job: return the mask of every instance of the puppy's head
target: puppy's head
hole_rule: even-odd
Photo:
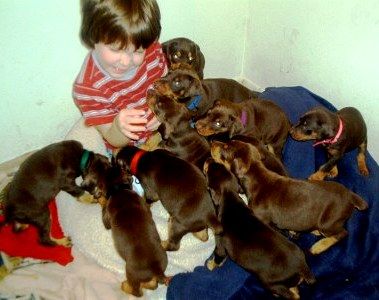
[[[82,172],[82,176],[83,180],[80,186],[94,196],[94,198],[98,199],[101,197],[106,197],[107,192],[109,175],[111,171],[111,164],[107,157],[103,155],[90,152],[85,166]]]
[[[167,58],[170,65],[178,63],[186,63],[192,65],[200,64],[201,57],[201,53],[200,48],[196,43],[189,39],[185,38],[176,38],[166,42],[162,44],[163,51],[165,52]]]
[[[224,165],[216,162],[213,158],[208,158],[204,164],[203,171],[206,176],[208,185],[211,195],[213,201],[216,206],[220,205],[223,198],[222,194],[225,190],[232,191],[238,193],[240,189],[237,178],[232,174],[228,171]]]
[[[196,122],[195,126],[199,134],[204,136],[208,136],[220,133],[228,132],[230,137],[239,132],[243,127],[242,122],[240,116],[237,116],[235,112],[229,105],[228,100],[216,100],[212,108],[208,110],[206,116],[200,119]]]
[[[333,114],[326,109],[322,107],[316,107],[300,117],[299,122],[290,129],[290,134],[292,138],[299,141],[314,140],[321,140],[329,137],[334,135],[334,131],[333,127],[334,123],[332,122]]]
[[[175,99],[181,102],[185,102],[187,99],[185,98],[193,97],[199,95],[202,89],[200,78],[190,65],[183,63],[175,64],[170,67],[168,74],[164,77],[158,80],[154,84],[154,88],[161,94],[166,95]]]
[[[118,166],[123,173],[127,173],[130,174],[131,170],[130,171],[130,167],[132,160],[136,153],[140,151],[138,147],[130,145],[127,145],[120,149],[117,154],[115,159],[114,160],[114,165]]]
[[[226,143],[215,141],[211,142],[211,155],[215,160],[217,162],[222,164],[229,170],[235,174],[238,178],[242,178],[247,172],[254,161],[261,161],[261,156],[257,148],[250,144],[240,141],[236,140],[232,140]]]

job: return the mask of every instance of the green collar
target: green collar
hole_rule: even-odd
[[[85,150],[84,151],[81,158],[80,165],[80,169],[82,173],[88,165],[90,152],[91,151]]]

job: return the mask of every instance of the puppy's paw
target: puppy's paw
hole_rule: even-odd
[[[95,203],[99,202],[94,198],[94,196],[86,192],[85,193],[77,198],[78,201],[84,203],[90,204],[91,203]]]
[[[143,294],[142,290],[140,287],[139,290],[134,290],[132,286],[129,284],[127,280],[126,280],[122,282],[121,286],[121,290],[128,294],[129,294],[133,295],[137,297],[141,297]]]
[[[51,239],[56,245],[60,245],[66,247],[70,247],[72,246],[72,242],[70,237],[66,236],[68,237],[59,238],[61,239],[56,239],[51,237]]]
[[[218,267],[218,266],[215,261],[213,257],[212,259],[209,259],[206,264],[206,266],[208,269],[208,270],[212,271],[216,268]]]
[[[147,282],[142,282],[140,286],[142,287],[140,288],[144,288],[146,289],[155,290],[158,286],[158,282],[156,277],[153,278],[153,279]]]
[[[311,175],[308,179],[309,180],[316,180],[321,181],[325,179],[323,178],[325,178],[327,174],[321,171],[317,171],[317,172]]]
[[[164,241],[161,241],[161,245],[164,250],[167,251],[177,251],[179,249],[180,245],[176,245],[172,243],[168,240]]]
[[[330,178],[334,178],[338,176],[338,170],[337,166],[334,166],[330,172],[329,172],[327,176]]]
[[[208,241],[209,236],[208,235],[208,229],[206,228],[200,231],[196,232],[194,232],[192,233],[194,237],[195,237],[201,241],[205,242]]]

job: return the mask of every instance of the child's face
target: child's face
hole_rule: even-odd
[[[145,49],[136,49],[132,44],[126,49],[119,50],[117,45],[97,43],[94,48],[97,58],[100,64],[105,71],[109,73],[109,75],[115,78],[121,78],[127,73],[134,69],[138,68],[142,63],[144,59],[145,53]]]

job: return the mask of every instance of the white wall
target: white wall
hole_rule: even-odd
[[[349,106],[354,106],[360,110],[364,117],[368,126],[368,147],[371,154],[379,162],[379,120],[378,116],[379,112],[379,0],[321,0],[317,1],[303,0],[250,0],[250,13],[247,29],[245,58],[243,72],[243,76],[259,87],[301,85],[330,101],[338,108]]]
[[[80,9],[78,0],[0,0],[0,74],[1,78],[0,91],[0,136],[2,143],[0,150],[0,163],[24,153],[62,139],[80,115],[71,98],[71,87],[87,51],[79,42]],[[180,36],[189,37],[200,44],[207,61],[205,76],[235,77],[241,73],[244,33],[246,27],[248,0],[231,1],[227,0],[158,0],[162,16],[162,29],[161,41]]]

